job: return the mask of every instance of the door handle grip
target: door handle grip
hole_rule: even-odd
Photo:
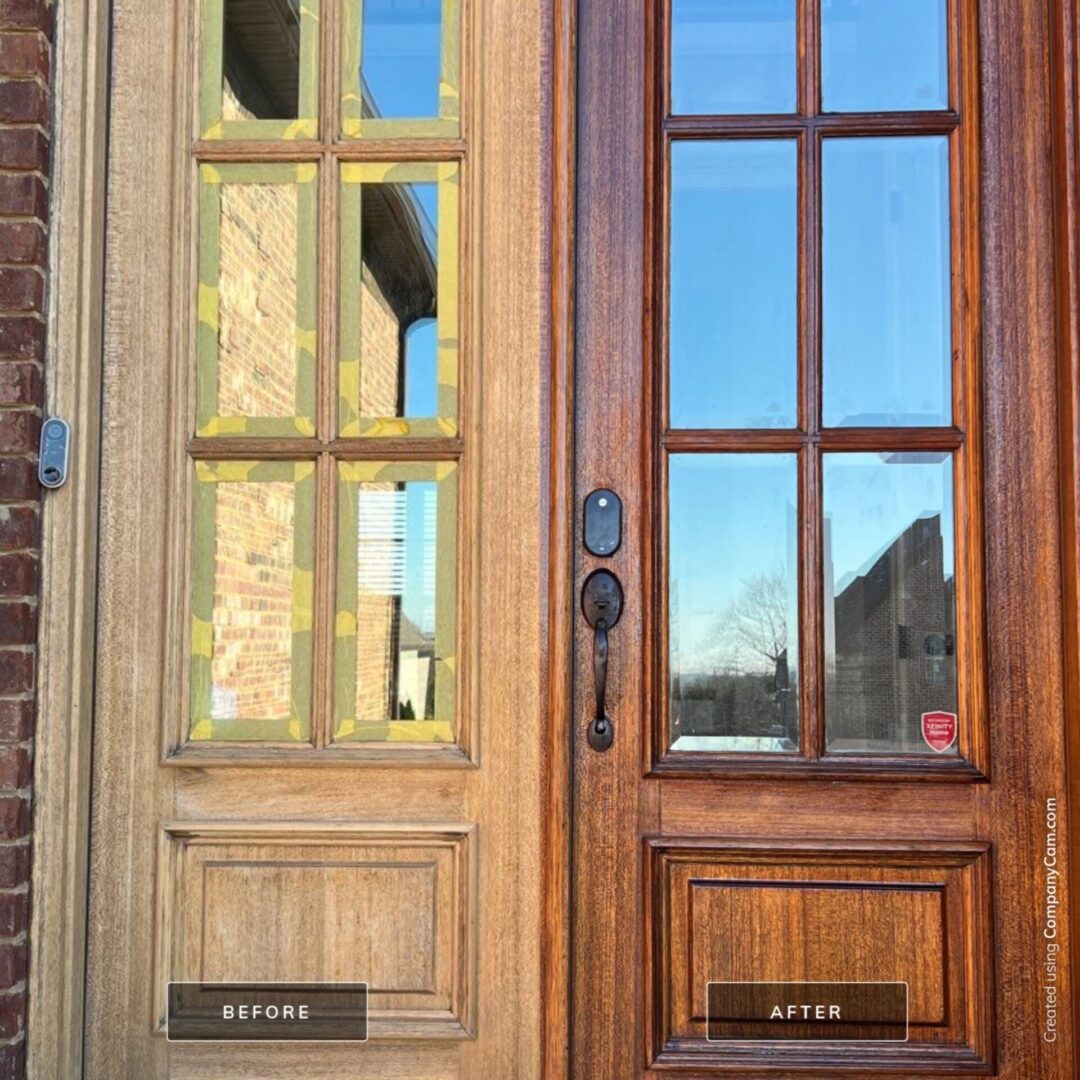
[[[608,665],[608,637],[606,620],[600,618],[595,627],[593,650],[593,664],[596,706],[593,724],[590,730],[590,743],[594,731],[601,738],[606,732],[610,721],[606,713],[606,689]]]
[[[595,750],[602,751],[613,745],[614,727],[606,709],[606,698],[609,657],[609,630],[615,626],[621,614],[623,603],[622,587],[615,575],[605,569],[595,570],[586,580],[582,594],[582,609],[589,626],[594,629],[593,650],[593,669],[595,693],[595,713],[587,732],[589,745]]]

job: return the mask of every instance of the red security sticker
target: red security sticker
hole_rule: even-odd
[[[924,740],[935,752],[942,753],[949,749],[955,741],[957,736],[957,715],[953,713],[940,711],[922,713],[921,720],[921,729]]]

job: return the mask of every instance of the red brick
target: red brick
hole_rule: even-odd
[[[35,500],[40,498],[41,490],[37,477],[36,464],[28,459],[9,458],[0,460],[0,501],[12,501]]]
[[[0,128],[0,168],[45,171],[49,160],[49,142],[45,133],[40,127],[27,127]]]
[[[37,265],[43,265],[46,247],[44,230],[38,222],[27,220],[11,220],[0,222],[0,262],[11,263],[29,263]]]
[[[0,1039],[11,1039],[20,1034],[24,1028],[25,1020],[26,996],[25,992],[18,991],[0,995]]]
[[[12,840],[24,838],[27,834],[30,818],[28,797],[21,795],[0,796],[0,837]]]
[[[37,610],[35,605],[25,601],[15,601],[13,602],[0,602],[0,645],[31,645],[35,643],[37,631]]]
[[[30,755],[24,748],[14,746],[0,747],[0,789],[12,791],[17,791],[27,786],[32,778],[32,767]],[[0,934],[4,933],[0,928]]]
[[[44,183],[39,175],[27,173],[0,173],[0,215],[13,215],[37,217],[45,220],[47,213],[47,195]]]
[[[0,887],[9,888],[16,888],[28,883],[30,874],[30,850],[27,844],[6,844],[0,846]]]
[[[16,550],[36,547],[39,541],[40,531],[40,515],[38,506],[8,506],[0,505],[0,551],[9,550]]]
[[[47,41],[41,34],[21,32],[5,32],[0,35],[0,70],[7,76],[40,77],[47,78],[49,71],[49,54]]]
[[[30,552],[0,553],[0,596],[18,597],[34,595],[37,590],[39,577],[38,572],[38,560]]]
[[[35,411],[28,408],[22,409],[0,411],[0,453],[33,453],[38,447],[40,438],[41,416]]]
[[[44,277],[36,268],[0,268],[0,306],[4,309],[24,312],[41,310],[44,294]]]
[[[33,698],[14,699],[10,698],[0,698],[0,742],[20,742],[29,739],[33,732],[35,711]]]
[[[28,918],[28,893],[24,892],[0,894],[0,936],[14,937],[24,932],[27,928]],[[0,1000],[0,1013],[4,1012],[4,1003]]]
[[[34,677],[34,657],[32,652],[13,648],[2,648],[0,652],[0,685],[7,694],[27,693],[33,689]]]
[[[10,987],[23,980],[27,971],[27,948],[25,943],[0,943],[0,987]]]
[[[0,317],[0,357],[23,360],[30,359],[39,359],[43,356],[44,340],[44,324],[41,319],[29,316]]]
[[[25,1073],[25,1042],[21,1040],[14,1043],[0,1047],[0,1080],[23,1080]]]
[[[31,79],[0,79],[0,121],[11,123],[45,123],[48,118],[48,103],[46,91],[40,83]]]
[[[40,405],[42,401],[42,375],[40,366],[34,363],[0,362],[0,406],[21,405]]]
[[[53,9],[50,0],[0,0],[0,28],[37,29],[47,34],[51,33],[53,25]]]

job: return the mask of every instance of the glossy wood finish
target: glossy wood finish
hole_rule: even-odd
[[[584,555],[578,532],[582,499],[595,487],[612,486],[627,507],[624,547],[605,563],[621,577],[628,603],[611,640],[610,706],[616,733],[613,748],[598,755],[584,741],[591,698],[591,634],[575,619],[572,1076],[625,1080],[646,1075],[778,1075],[993,1074],[1013,1080],[1064,1080],[1075,1072],[1072,1014],[1058,1009],[1056,1042],[1043,1041],[1043,1001],[1035,988],[1044,975],[1046,799],[1066,802],[1066,722],[1061,559],[1064,541],[1059,504],[1058,294],[1046,271],[1055,250],[1049,12],[1036,0],[952,0],[953,102],[963,100],[961,135],[953,138],[954,311],[955,428],[900,433],[811,431],[821,384],[816,363],[804,368],[801,432],[669,432],[649,426],[663,391],[655,359],[661,347],[663,213],[655,178],[657,146],[648,138],[664,101],[647,59],[667,12],[649,0],[580,0],[578,19],[579,75],[576,294],[575,588],[600,562]],[[665,772],[657,701],[662,618],[651,586],[662,578],[659,546],[665,511],[655,468],[659,439],[679,450],[809,448],[894,446],[900,438],[924,448],[964,449],[958,488],[959,570],[969,586],[963,600],[967,764],[924,770],[896,759],[806,763],[740,762],[725,773],[703,755],[689,769]],[[837,859],[864,858],[873,876],[895,865],[893,853],[962,849],[980,884],[949,907],[952,931],[966,942],[964,955],[946,949],[940,979],[970,988],[949,1047],[928,1038],[897,1053],[866,1046],[810,1057],[794,1049],[766,1058],[752,1045],[735,1052],[667,1046],[672,982],[655,957],[673,923],[657,902],[650,850],[692,847],[706,859],[733,846],[753,848],[797,879],[806,875],[806,849],[825,848]],[[672,136],[796,131],[790,117],[744,121],[671,120]],[[844,121],[863,132],[955,129],[955,116],[877,115]],[[812,631],[821,599],[819,538],[807,545],[802,598]],[[821,692],[822,658],[803,667],[805,705]],[[803,505],[819,505],[818,470],[803,469]],[[815,312],[821,291],[812,274],[801,282],[802,303]],[[820,320],[810,318],[801,356],[816,355]],[[798,936],[788,912],[762,941]],[[1058,964],[1059,1002],[1070,1001],[1071,969]],[[1058,923],[1059,962],[1069,955],[1069,928]],[[803,20],[800,47],[814,53],[812,25]],[[927,950],[936,938],[927,925],[913,931]],[[737,951],[741,939],[734,928],[724,947]],[[818,208],[803,204],[804,220],[814,220]]]
[[[1070,849],[1075,851],[1080,839],[1080,728],[1074,721],[1080,713],[1080,21],[1075,4],[1067,0],[1056,0],[1052,5],[1054,44],[1052,74],[1056,106],[1054,114],[1054,147],[1057,238],[1056,259],[1060,403],[1059,423],[1062,476],[1061,499],[1065,611],[1064,630],[1066,649],[1066,709],[1074,720],[1068,727],[1070,794],[1068,809]],[[1072,896],[1080,895],[1080,861],[1074,858],[1070,883]],[[1080,935],[1080,906],[1073,904],[1071,916],[1072,936]],[[1080,1024],[1080,996],[1073,1001],[1074,1023]],[[1080,978],[1080,956],[1074,964],[1074,986]]]

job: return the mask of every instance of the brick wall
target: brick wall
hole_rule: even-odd
[[[34,679],[38,575],[40,494],[36,479],[36,449],[41,420],[43,373],[45,267],[49,154],[49,84],[53,7],[47,0],[0,0],[0,1080],[22,1077],[27,958],[27,926],[30,853],[28,836],[34,701]]]

